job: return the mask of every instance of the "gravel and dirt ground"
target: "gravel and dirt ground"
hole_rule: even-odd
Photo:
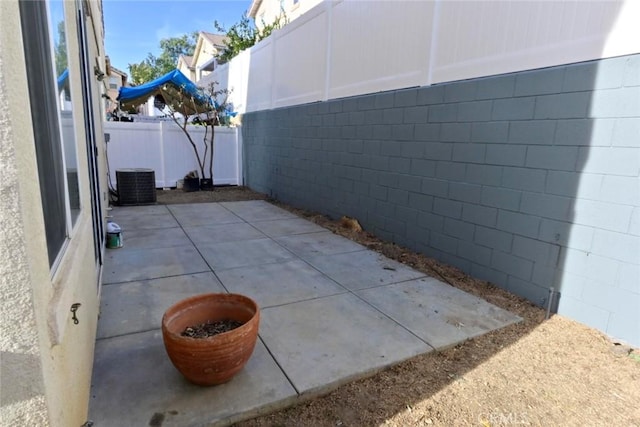
[[[175,189],[169,190],[157,190],[157,204],[201,203],[231,201],[238,201],[262,199],[266,199],[266,196],[251,190],[245,187],[233,186],[222,186],[215,187],[214,191],[203,191],[187,192]]]
[[[294,407],[237,424],[241,427],[280,426],[470,426],[538,425],[543,426],[640,426],[640,350],[612,341],[600,332],[558,315],[546,320],[544,310],[489,283],[471,277],[456,269],[419,254],[380,240],[367,232],[345,228],[340,222],[315,213],[296,209],[274,202],[278,205],[348,238],[521,316],[524,321],[442,351],[420,356],[390,368],[374,376],[345,385],[324,396],[309,400]],[[265,196],[240,187],[223,187],[211,192],[186,193],[174,190],[158,192],[158,203],[185,203],[261,199]]]

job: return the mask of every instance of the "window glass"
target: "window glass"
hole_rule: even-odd
[[[70,80],[76,78],[73,68],[69,66],[63,8],[63,2],[58,0],[53,2],[35,1],[19,1],[23,44],[29,91],[30,109],[33,128],[39,184],[49,261],[49,265],[54,269],[68,238],[70,229],[78,214],[80,208],[77,175],[77,162]]]
[[[64,2],[60,0],[52,0],[50,4],[49,24],[53,47],[55,73],[57,85],[63,148],[67,185],[67,192],[69,201],[71,222],[76,223],[80,210],[80,204],[76,144],[73,113],[73,104],[71,99],[70,80],[77,78],[74,70],[70,70],[66,31],[69,27],[66,23],[64,9]]]

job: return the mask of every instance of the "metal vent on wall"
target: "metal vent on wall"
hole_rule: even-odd
[[[120,169],[116,170],[116,175],[118,194],[118,203],[121,205],[131,205],[152,204],[156,203],[155,172],[151,169],[134,168],[136,169]]]

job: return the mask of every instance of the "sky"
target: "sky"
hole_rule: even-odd
[[[238,21],[251,4],[250,0],[108,0],[103,0],[103,5],[105,32],[105,48],[113,66],[129,74],[128,64],[141,62],[150,51],[156,56],[160,54],[159,41],[164,38],[180,36],[195,31],[217,32],[213,24],[216,19],[227,29]]]

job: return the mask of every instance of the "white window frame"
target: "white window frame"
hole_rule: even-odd
[[[68,246],[73,230],[63,141],[60,98],[57,89],[57,78],[53,64],[55,64],[49,2],[28,1],[20,2],[25,54],[27,65],[27,77],[29,86],[31,110],[38,163],[38,167],[50,269],[53,277]],[[76,130],[74,121],[73,135],[75,140]],[[70,82],[74,71],[70,68]],[[77,141],[76,146],[76,162],[77,160]]]

